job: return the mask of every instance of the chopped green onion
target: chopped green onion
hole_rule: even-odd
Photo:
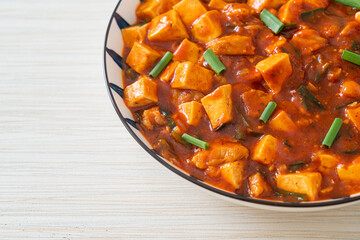
[[[314,14],[319,11],[324,11],[324,8],[320,8],[316,9],[309,11],[301,13],[301,18],[304,20],[308,17],[313,15]]]
[[[294,172],[299,169],[303,167],[304,167],[305,163],[302,161],[298,161],[298,162],[291,164],[288,166],[288,170],[291,172]]]
[[[360,66],[360,55],[347,49],[346,49],[343,51],[342,58],[343,59],[347,61],[351,62]]]
[[[171,132],[176,126],[176,124],[173,117],[171,112],[167,110],[163,109],[161,109],[162,116],[163,115],[164,115],[168,125],[170,129]]]
[[[335,118],[335,119],[326,136],[322,143],[324,145],[328,147],[329,148],[331,147],[341,127],[343,123],[343,120],[339,118]]]
[[[351,102],[350,103],[339,106],[334,109],[338,110],[341,109],[350,105],[356,102],[359,102],[360,100],[356,100]]]
[[[264,122],[264,123],[268,123],[267,122],[277,106],[277,104],[275,102],[271,101],[267,106],[260,117],[260,120]]]
[[[352,7],[354,7],[360,9],[360,1],[358,0],[332,0],[335,2],[345,5]]]
[[[226,69],[226,68],[220,60],[213,51],[212,49],[208,49],[203,55],[205,60],[215,72],[219,75],[225,71]]]
[[[296,54],[296,55],[300,57],[300,53],[299,52],[291,42],[289,42],[290,45],[293,49]]]
[[[286,191],[282,189],[276,189],[278,190],[274,191],[274,194],[280,196],[285,197],[290,196],[295,197],[300,201],[307,201],[308,199],[306,194],[297,193],[293,192]]]
[[[354,155],[358,153],[359,153],[359,151],[354,149],[349,149],[351,150],[340,150],[337,152],[344,154]]]
[[[162,72],[172,59],[173,58],[173,54],[172,53],[168,51],[158,63],[153,69],[150,73],[149,75],[154,78],[158,77],[158,75]]]
[[[269,28],[276,34],[280,33],[283,29],[285,26],[285,24],[283,23],[275,16],[270,12],[268,10],[264,9],[260,14],[260,18],[266,25]]]
[[[298,27],[297,23],[293,23],[289,24],[286,24],[283,29],[284,30],[289,30],[294,29]]]
[[[236,132],[236,134],[235,138],[238,140],[246,140],[247,138],[246,134],[243,132]]]
[[[292,148],[292,146],[289,141],[289,140],[286,139],[283,143],[285,145],[290,148]]]
[[[192,144],[205,150],[207,150],[209,147],[209,143],[202,141],[189,135],[185,133],[185,134],[182,135],[182,138],[186,141]]]
[[[322,78],[326,73],[330,67],[330,64],[327,63],[323,70],[323,71],[318,72],[315,78],[315,82],[318,83],[319,83]]]
[[[302,102],[305,106],[308,111],[311,110],[310,103],[322,110],[326,109],[325,108],[314,96],[304,85],[301,85],[297,90],[297,91],[300,96],[302,100]]]

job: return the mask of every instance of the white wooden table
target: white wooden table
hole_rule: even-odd
[[[105,30],[116,0],[0,0],[0,239],[202,239],[303,239],[307,237],[313,239],[359,239],[360,227],[360,205],[320,213],[292,214],[262,211],[233,205],[208,195],[163,167],[140,148],[123,127],[111,105],[105,89],[102,66],[102,52]]]

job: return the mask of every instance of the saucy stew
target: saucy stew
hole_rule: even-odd
[[[197,0],[145,0],[136,8],[137,24],[121,30],[125,46],[124,94],[125,102],[132,112],[142,133],[158,153],[193,176],[219,188],[255,198],[289,201],[315,201],[342,197],[360,192],[360,10],[360,5],[353,1],[341,0],[250,0],[246,1],[222,0],[201,1]]]

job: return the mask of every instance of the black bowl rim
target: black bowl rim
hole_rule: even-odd
[[[130,134],[143,149],[147,152],[161,164],[176,174],[185,179],[203,188],[221,196],[235,200],[239,200],[244,202],[253,204],[257,205],[261,205],[270,207],[301,208],[329,207],[331,206],[340,205],[360,200],[360,195],[355,197],[344,197],[336,199],[331,200],[327,200],[315,202],[308,202],[304,203],[275,201],[257,199],[245,196],[237,195],[215,187],[205,183],[198,179],[179,170],[170,163],[164,160],[157,155],[153,150],[148,148],[137,136],[129,125],[126,121],[122,114],[117,106],[115,99],[111,90],[107,71],[106,50],[110,29],[114,16],[122,1],[119,0],[112,14],[108,24],[105,37],[105,41],[103,49],[103,63],[105,82],[108,93],[113,106],[117,114],[125,127]]]

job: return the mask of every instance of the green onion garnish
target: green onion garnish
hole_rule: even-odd
[[[324,8],[320,8],[316,9],[309,11],[301,13],[301,18],[304,20],[308,17],[313,15],[314,14],[319,11],[324,11]]]
[[[354,155],[359,153],[359,151],[355,149],[351,149],[347,150],[338,150],[339,153],[344,154]]]
[[[351,62],[360,66],[360,55],[347,49],[346,49],[343,51],[342,58],[343,59],[347,61]]]
[[[270,12],[268,10],[264,9],[260,14],[260,18],[266,25],[267,26],[276,34],[280,33],[283,29],[285,26],[285,24],[283,23],[275,16]]]
[[[343,120],[339,118],[335,118],[335,119],[326,136],[322,143],[322,145],[324,145],[328,147],[329,148],[331,147],[341,127],[343,123]]]
[[[326,73],[330,67],[330,64],[327,63],[322,71],[321,71],[316,74],[315,81],[317,83],[321,82],[320,81]]]
[[[356,100],[355,100],[349,103],[336,107],[335,110],[339,110],[348,106],[356,102],[359,102],[360,100],[360,99]]]
[[[274,194],[278,196],[286,197],[288,196],[295,197],[300,201],[307,201],[308,199],[306,194],[297,193],[286,191],[282,189],[278,189],[274,191]]]
[[[171,132],[176,126],[176,125],[175,121],[171,112],[165,109],[161,109],[162,116],[163,115],[164,115],[168,125],[170,129]]]
[[[208,50],[204,52],[203,56],[206,61],[215,72],[219,75],[225,71],[226,69],[226,68],[220,60],[213,51],[212,49],[208,49]]]
[[[192,144],[205,150],[207,150],[209,147],[209,143],[202,141],[189,135],[185,133],[185,134],[182,135],[182,138],[186,141]]]
[[[276,103],[272,101],[273,102],[269,102],[269,103],[265,109],[260,117],[260,120],[264,122],[264,123],[268,123],[267,122],[277,106],[277,104]]]
[[[297,23],[293,23],[289,24],[286,24],[283,29],[284,30],[289,30],[294,29],[298,27]]]
[[[312,104],[318,108],[322,110],[326,109],[325,108],[314,96],[304,85],[301,85],[297,90],[297,91],[300,96],[302,100],[302,102],[308,111],[312,110],[310,104]]]
[[[353,7],[360,9],[360,1],[358,0],[332,0],[335,2],[345,5]]]
[[[302,161],[298,161],[298,162],[291,164],[287,167],[290,172],[294,172],[299,169],[304,167],[305,165],[306,164]]]
[[[149,75],[154,78],[158,77],[158,76],[164,69],[169,63],[172,59],[173,58],[173,54],[172,53],[168,51],[158,63],[153,69],[150,73]]]

